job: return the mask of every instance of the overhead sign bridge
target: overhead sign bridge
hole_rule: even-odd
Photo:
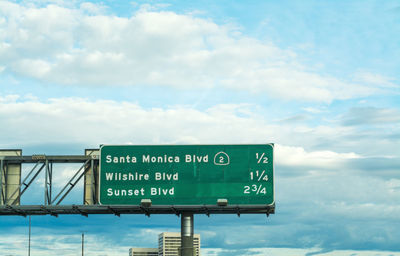
[[[258,145],[153,145],[136,146],[130,145],[105,145],[97,149],[86,149],[84,155],[23,155],[21,150],[0,150],[0,215],[39,215],[80,214],[86,216],[93,214],[147,214],[174,214],[179,215],[183,213],[202,214],[271,214],[275,212],[274,190],[273,143]],[[56,170],[55,165],[69,163],[79,166],[61,188],[54,186],[54,178],[61,174]],[[43,204],[27,205],[21,203],[23,198],[29,197],[29,190],[36,182],[43,182]],[[72,204],[64,204],[66,198],[83,178],[83,201]],[[20,175],[23,165],[29,166],[25,176]]]

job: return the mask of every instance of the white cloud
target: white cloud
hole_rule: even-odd
[[[326,250],[319,248],[310,248],[306,249],[296,248],[258,248],[256,249],[250,249],[251,255],[259,256],[268,255],[274,255],[278,256],[282,255],[287,256],[313,255],[330,256],[346,256],[350,255],[365,256],[374,256],[378,255],[385,256],[396,256],[400,255],[400,253],[396,252],[386,251],[380,251],[358,250]]]
[[[94,4],[90,2],[84,2],[80,4],[80,10],[85,11],[89,14],[91,14],[100,15],[104,13],[107,8],[107,7],[104,6],[100,4]]]
[[[312,255],[341,256],[349,255],[370,256],[374,256],[378,255],[385,256],[400,256],[400,253],[395,251],[371,250],[329,250],[318,248],[263,248],[241,249],[209,248],[201,247],[201,254],[207,256],[230,255],[252,255],[261,256],[265,255],[288,256]],[[56,250],[58,254],[67,256],[78,255],[81,253],[81,234],[77,231],[78,234],[62,234],[44,235],[38,232],[49,232],[49,230],[43,229],[38,230],[34,227],[33,231],[35,231],[31,245],[31,253],[34,255],[39,254],[45,256],[53,255]],[[97,235],[89,233],[85,235],[85,255],[99,255],[108,256],[127,255],[130,247],[141,247],[137,243],[133,243],[132,246],[125,246],[110,244],[107,238]],[[7,255],[23,255],[27,253],[27,247],[28,239],[27,235],[18,235],[15,234],[2,237],[2,242],[0,245],[0,251],[9,253]],[[143,239],[153,239],[155,245],[158,233],[152,232],[148,234],[141,233],[137,238]],[[51,234],[55,231],[50,230]]]
[[[397,127],[400,121],[400,110],[393,108],[387,108],[365,107],[356,107],[350,109],[343,117],[343,124],[351,126],[358,125],[366,125],[364,124],[373,125],[384,125],[393,124]]]
[[[266,143],[271,134],[270,129],[264,129],[269,126],[262,121],[256,120],[249,116],[247,105],[218,105],[205,111],[201,111],[183,106],[172,107],[164,109],[160,108],[146,109],[136,104],[127,102],[118,103],[113,101],[106,101],[102,100],[90,101],[80,98],[67,98],[51,99],[45,102],[38,101],[34,99],[20,99],[20,97],[13,95],[0,98],[0,115],[7,126],[0,127],[2,134],[7,134],[2,141],[3,145],[11,143],[15,145],[20,144],[30,145],[43,142],[52,143],[86,143],[97,147],[101,143],[175,143],[200,142],[204,143],[227,142],[255,142]],[[247,131],[239,134],[243,130]]]
[[[303,108],[304,111],[314,114],[318,114],[322,113],[326,111],[326,109],[323,109],[311,107],[307,107]]]
[[[51,64],[45,61],[38,59],[31,60],[27,59],[22,59],[24,60],[19,61],[14,64],[16,67],[17,65],[19,69],[24,70],[25,74],[34,76],[38,78],[42,78],[46,76],[51,70]]]
[[[276,156],[279,163],[289,166],[339,166],[350,160],[359,159],[365,154],[371,154],[369,148],[360,148],[360,142],[346,139],[352,136],[358,136],[358,132],[354,127],[328,126],[312,126],[294,123],[282,123],[265,114],[266,110],[256,105],[246,104],[220,104],[201,111],[188,106],[171,106],[163,108],[145,108],[135,103],[106,100],[90,100],[82,98],[55,98],[47,100],[41,100],[31,95],[24,96],[14,95],[0,96],[0,117],[4,125],[0,126],[2,147],[14,147],[18,145],[28,146],[42,144],[78,144],[96,148],[100,144],[130,144],[189,143],[193,144],[238,143],[277,143]],[[393,146],[388,141],[380,140],[374,142],[374,149],[380,151],[379,156],[386,156],[393,155]],[[322,142],[327,145],[321,149],[313,149]],[[371,140],[366,137],[366,144],[370,144]]]
[[[303,169],[331,169],[351,165],[353,170],[368,170],[373,174],[388,177],[395,175],[399,157],[393,152],[398,152],[397,142],[380,136],[394,136],[398,133],[396,128],[383,134],[381,130],[365,132],[352,126],[340,126],[340,122],[331,126],[315,126],[304,123],[283,123],[267,115],[268,111],[256,105],[246,104],[221,104],[201,110],[188,106],[180,105],[161,108],[146,108],[136,103],[107,100],[90,100],[82,98],[55,98],[43,101],[29,94],[25,96],[13,95],[0,96],[0,118],[4,124],[0,126],[0,139],[2,148],[30,148],[42,145],[73,145],[86,148],[97,147],[101,144],[193,144],[243,143],[248,144],[276,143],[275,160],[281,166],[285,166],[286,170]],[[285,171],[285,175],[292,173]]]
[[[304,148],[300,147],[294,147],[281,145],[277,145],[276,150],[275,148],[276,161],[283,165],[296,166],[320,167],[318,168],[325,167],[334,168],[339,166],[340,164],[344,164],[346,160],[352,159],[361,158],[361,156],[353,152],[349,153],[339,153],[327,150],[319,151],[315,151],[307,152]]]
[[[102,85],[123,85],[127,86],[144,85],[167,86],[177,88],[189,88],[222,87],[230,89],[244,90],[290,100],[329,102],[336,99],[346,99],[369,95],[376,93],[376,89],[348,82],[309,70],[299,62],[295,52],[281,49],[275,45],[242,35],[232,25],[221,26],[212,21],[193,16],[164,11],[153,11],[143,7],[130,18],[102,15],[104,6],[86,3],[82,4],[78,7],[68,7],[52,4],[41,7],[19,4],[3,1],[0,5],[0,14],[6,17],[0,23],[0,65],[5,66],[8,71],[19,75],[58,84],[97,86]]]
[[[285,145],[285,136],[294,131],[288,125],[280,126],[268,121],[256,111],[254,106],[246,104],[223,104],[214,106],[202,111],[186,106],[180,106],[146,109],[135,103],[100,100],[92,101],[81,98],[56,98],[45,101],[40,101],[33,97],[21,97],[17,95],[0,97],[0,118],[8,125],[0,127],[2,134],[8,134],[2,138],[3,145],[31,145],[39,143],[83,143],[96,146],[102,143],[106,144],[131,143],[263,143],[273,142]],[[280,149],[283,156],[290,148],[284,147]],[[299,129],[296,133],[309,133],[308,129]],[[295,155],[292,155],[290,159],[294,159]]]
[[[363,71],[365,72],[360,71],[355,74],[355,80],[359,82],[376,85],[377,86],[389,88],[400,88],[400,86],[399,85],[395,83],[395,79],[393,78],[384,76],[379,74],[368,72]]]
[[[62,231],[54,233],[54,230],[39,228],[40,229],[33,227],[33,232],[31,244],[31,251],[32,255],[54,256],[54,250],[60,255],[71,256],[80,255],[81,251],[81,235],[77,229],[76,234],[66,234]],[[87,234],[85,237],[85,255],[92,255],[115,256],[128,254],[129,250],[129,246],[115,246],[102,236]],[[25,255],[28,250],[28,235],[14,235],[3,236],[0,246],[0,251],[9,253],[3,255]],[[48,232],[46,233],[42,233],[40,232]]]

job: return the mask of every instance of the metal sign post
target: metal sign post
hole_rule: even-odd
[[[181,216],[181,256],[195,256],[194,253],[193,239],[194,235],[194,227],[193,222],[194,224],[193,216],[195,216],[191,213],[183,213]]]

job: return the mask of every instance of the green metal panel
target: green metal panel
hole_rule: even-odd
[[[274,205],[273,156],[273,144],[264,144],[262,145],[168,145],[142,146],[126,145],[122,146],[108,145],[102,146],[100,150],[100,193],[99,200],[101,204],[116,205],[139,205],[142,199],[151,199],[152,205],[216,205],[219,199],[227,199],[229,205]]]

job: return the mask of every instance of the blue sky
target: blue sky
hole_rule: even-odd
[[[275,143],[276,214],[269,217],[255,215],[195,216],[195,230],[202,235],[202,246],[206,255],[400,255],[400,3],[396,1],[141,1],[131,2],[107,1],[13,1],[1,0],[0,8],[0,148],[21,148],[25,154],[82,154],[85,148],[95,148],[102,144],[162,144]],[[165,231],[178,231],[180,223],[176,216],[146,216],[126,215],[119,218],[114,216],[83,216],[32,217],[34,241],[32,255],[78,255],[80,248],[80,231],[87,232],[87,255],[126,255],[130,247],[155,247],[158,233]],[[27,250],[27,219],[20,217],[0,217],[1,228],[0,251],[2,255],[24,255]],[[56,180],[59,190],[64,179],[73,175],[73,166],[60,166]],[[25,202],[42,202],[41,184],[37,182]],[[81,203],[81,187],[66,200],[70,203]]]

